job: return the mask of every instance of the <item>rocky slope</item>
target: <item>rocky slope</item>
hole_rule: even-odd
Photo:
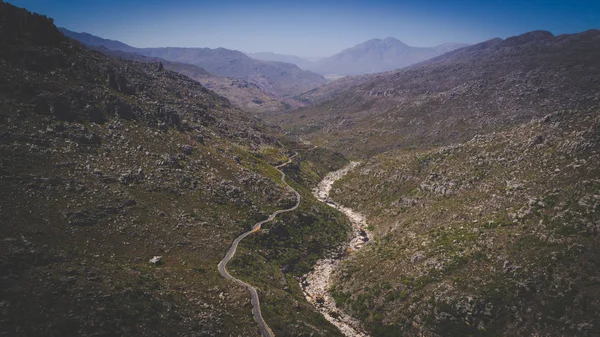
[[[92,42],[94,46],[103,46],[109,49],[115,48],[120,51],[133,52],[152,57],[159,57],[170,61],[195,65],[203,68],[219,76],[246,80],[257,85],[265,91],[281,96],[287,96],[299,93],[327,82],[322,76],[299,68],[295,64],[280,62],[255,60],[241,52],[222,48],[213,49],[207,48],[177,48],[173,47],[157,48],[135,48],[127,45],[123,46],[116,44],[110,39],[103,43],[101,38],[97,38],[91,41],[89,34],[72,32],[62,28],[63,33],[70,37],[86,43],[85,41]]]
[[[235,237],[275,210],[293,203],[295,199],[278,180],[278,172],[271,166],[286,159],[296,145],[277,138],[277,131],[263,125],[190,78],[164,69],[160,64],[115,59],[89,50],[63,36],[49,19],[0,1],[0,224],[0,335],[15,336],[85,335],[192,336],[258,336],[247,292],[219,276],[216,266]],[[291,215],[273,226],[276,240],[289,242],[288,225],[296,240],[318,248],[307,251],[303,246],[285,246],[288,268],[293,269],[301,261],[308,264],[323,256],[323,251],[343,241],[348,229],[339,216],[315,201],[301,206],[302,215]],[[300,289],[265,288],[277,298],[266,296],[265,316],[277,330],[305,336],[316,330],[322,335],[335,335],[337,330],[307,304]],[[273,256],[284,256],[258,245],[250,247],[245,256],[254,262],[254,250]],[[301,313],[292,320],[276,315],[290,308]],[[294,166],[320,167],[319,162],[303,161]],[[286,276],[278,264],[268,275]],[[319,177],[321,173],[309,168],[302,172]],[[251,272],[236,274],[243,279],[252,278]],[[315,226],[322,229],[320,235],[313,235]]]
[[[401,68],[433,58],[447,52],[467,46],[466,44],[456,43],[450,43],[434,47],[411,47],[393,37],[389,37],[384,39],[372,39],[357,45],[351,48],[346,49],[337,54],[306,65],[307,69],[323,74],[352,75],[359,75],[383,72]]]
[[[401,147],[429,147],[468,140],[478,133],[483,133],[510,127],[541,117],[555,110],[595,106],[600,100],[597,89],[600,85],[600,33],[595,29],[578,34],[554,36],[547,32],[533,32],[504,40],[496,39],[457,50],[418,65],[384,75],[344,91],[338,95],[313,107],[265,117],[271,123],[282,125],[305,139],[357,156],[368,155]]]
[[[375,241],[350,257],[334,277],[334,297],[343,310],[363,321],[373,336],[597,336],[600,332],[599,258],[600,202],[600,107],[557,111],[507,131],[476,136],[467,142],[426,151],[394,151],[370,158],[333,186],[332,199],[364,212],[375,233]]]

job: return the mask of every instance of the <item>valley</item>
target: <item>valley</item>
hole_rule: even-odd
[[[308,59],[282,53],[194,47],[140,47],[56,26],[52,19],[0,0],[0,315],[0,336],[334,336],[359,337],[412,336],[596,336],[600,334],[600,164],[600,31],[593,29],[563,35],[540,30],[472,43],[430,43],[433,47],[414,47],[395,38],[370,39],[327,57]]]

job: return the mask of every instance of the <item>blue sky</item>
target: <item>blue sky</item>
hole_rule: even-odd
[[[328,56],[369,39],[393,36],[412,46],[432,46],[447,42],[477,43],[494,37],[507,37],[538,29],[548,30],[555,34],[572,33],[600,27],[600,0],[543,1],[537,0],[465,0],[456,2],[435,0],[405,1],[307,0],[303,1],[227,0],[208,1],[198,0],[103,0],[7,0],[12,4],[54,18],[57,25],[79,32],[87,32],[101,37],[119,40],[137,47],[179,46],[184,47],[222,47],[249,52],[267,51],[302,56]]]

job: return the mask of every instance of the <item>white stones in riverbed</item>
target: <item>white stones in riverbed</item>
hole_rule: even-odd
[[[335,258],[327,258],[319,260],[315,265],[313,271],[303,276],[301,282],[301,286],[308,302],[312,304],[327,320],[333,324],[347,337],[369,337],[360,327],[360,322],[346,314],[337,308],[334,300],[329,292],[331,285],[331,276],[334,270],[339,267],[345,254],[336,254]],[[337,209],[346,215],[351,221],[353,233],[352,238],[346,247],[342,247],[346,251],[351,252],[359,250],[369,239],[366,220],[363,215],[349,208],[339,205],[329,198],[329,193],[334,182],[342,177],[352,169],[358,165],[358,162],[352,162],[343,169],[329,173],[317,186],[313,191],[314,196],[319,200]]]

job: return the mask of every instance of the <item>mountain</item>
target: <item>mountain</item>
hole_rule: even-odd
[[[265,92],[255,84],[244,80],[218,76],[211,73],[200,67],[189,64],[174,62],[155,57],[150,57],[135,53],[108,49],[102,46],[98,47],[91,47],[105,54],[123,59],[145,62],[162,63],[165,69],[171,70],[179,73],[197,81],[207,88],[228,99],[236,106],[246,111],[257,113],[271,113],[284,110],[290,107],[298,107],[303,105],[298,101],[293,99],[281,98]]]
[[[152,57],[157,57],[175,62],[195,65],[205,69],[214,74],[224,77],[231,77],[248,81],[257,85],[266,92],[281,96],[287,96],[299,93],[327,82],[322,76],[299,68],[295,64],[280,62],[255,60],[238,51],[221,48],[214,49],[206,48],[177,48],[173,47],[157,48],[135,48],[119,42],[100,38],[84,33],[75,33],[63,28],[62,33],[83,43],[89,42],[91,46],[103,46],[109,49],[128,52],[133,52]]]
[[[248,56],[254,59],[268,61],[275,61],[280,62],[291,63],[296,65],[302,69],[308,70],[313,63],[313,61],[296,56],[292,55],[287,55],[269,52],[257,52],[255,53],[247,53]]]
[[[284,138],[278,130],[266,126],[190,78],[166,69],[159,63],[130,61],[106,56],[64,36],[48,18],[0,1],[0,268],[0,335],[7,336],[239,336],[258,335],[248,290],[220,276],[217,266],[235,238],[276,210],[289,207],[298,199],[281,181],[281,174],[274,167],[298,153],[286,168],[287,180],[303,197],[297,211],[282,215],[240,244],[229,271],[259,288],[263,315],[276,334],[341,336],[335,327],[327,322],[305,299],[296,278],[307,272],[315,261],[343,242],[351,230],[342,216],[312,197],[308,182],[317,180],[330,168],[344,166],[345,158],[322,149],[318,152]]]
[[[267,92],[271,92],[281,96],[289,96],[306,90],[327,82],[322,76],[306,70],[302,70],[293,64],[280,62],[254,60],[241,52],[222,48],[213,49],[205,48],[145,48],[137,51],[147,56],[158,57],[173,61],[197,65],[219,76],[232,77],[247,80],[257,85]]]
[[[401,147],[427,147],[465,141],[477,134],[506,128],[541,117],[558,109],[569,109],[596,105],[600,98],[596,89],[600,84],[600,32],[592,30],[578,34],[554,36],[547,32],[533,32],[506,39],[495,39],[447,53],[431,60],[397,71],[384,74],[370,81],[351,88],[315,106],[277,115],[271,114],[265,117],[271,123],[282,125],[316,143],[334,148],[354,156],[370,155]]]
[[[582,33],[556,36],[541,30],[505,39],[495,39],[454,51],[407,68],[377,75],[313,106],[269,118],[306,141],[335,148],[363,162],[332,186],[331,199],[364,215],[374,238],[334,270],[330,291],[339,309],[361,321],[370,336],[595,336],[600,334],[599,318],[600,300],[598,286],[600,195],[600,93],[600,30],[590,30]]]
[[[458,43],[446,43],[432,48],[411,47],[392,37],[384,39],[373,39],[343,51],[330,57],[310,60],[291,55],[286,55],[269,52],[246,53],[252,58],[259,60],[283,62],[295,64],[301,69],[310,70],[326,75],[335,75],[339,76],[377,73],[405,67],[466,46],[468,44]]]
[[[438,56],[446,52],[461,48],[467,46],[466,44],[456,43],[450,43],[431,48],[423,47],[411,47],[393,37],[389,37],[384,39],[372,39],[347,49],[330,57],[324,58],[313,63],[308,69],[323,74],[352,75],[358,75],[383,72],[401,68]]]

